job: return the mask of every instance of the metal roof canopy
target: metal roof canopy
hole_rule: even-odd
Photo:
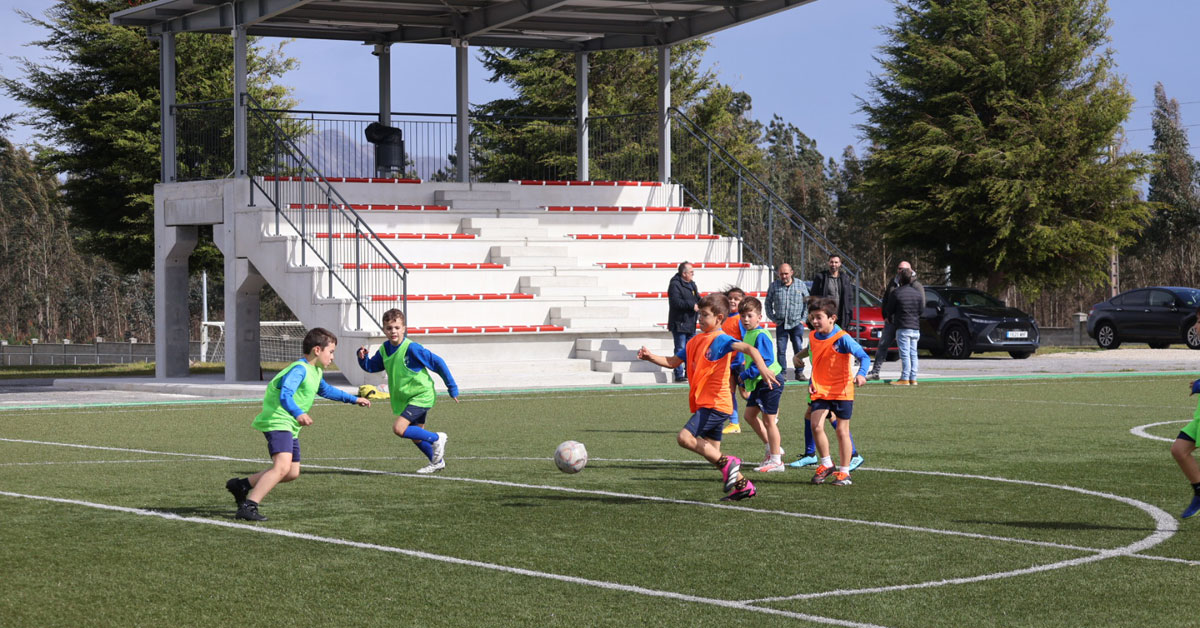
[[[674,45],[814,1],[811,0],[323,0],[159,0],[111,14],[111,22],[117,25],[146,27],[151,34],[193,32],[227,33],[236,26],[244,26],[251,36],[359,41],[369,43],[418,43],[502,47],[559,49],[579,52]]]

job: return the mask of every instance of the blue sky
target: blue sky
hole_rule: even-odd
[[[893,20],[892,5],[886,0],[821,0],[714,35],[705,63],[716,70],[721,81],[752,95],[753,117],[765,121],[778,114],[816,140],[823,155],[837,157],[850,144],[861,150],[855,125],[862,122],[856,98],[868,96],[867,81],[878,66],[872,57],[883,40],[877,28]],[[1154,84],[1161,80],[1169,96],[1180,101],[1184,124],[1188,125],[1193,154],[1200,156],[1200,43],[1194,32],[1200,21],[1200,0],[1110,0],[1111,36],[1119,68],[1137,102],[1127,124],[1127,149],[1148,150],[1153,137],[1150,128]],[[284,50],[300,61],[300,68],[287,78],[305,110],[371,111],[377,107],[376,64],[368,46],[344,42],[293,41]],[[393,109],[397,111],[447,113],[454,111],[454,51],[449,47],[411,44],[393,46]],[[19,70],[11,56],[41,57],[40,50],[25,46],[43,33],[11,18],[14,8],[40,13],[48,3],[44,0],[0,0],[0,15],[6,24],[0,36],[0,73],[10,77]],[[475,104],[507,95],[507,88],[486,82],[486,74],[474,54],[469,77],[470,99]],[[0,116],[19,110],[16,103],[0,95]],[[31,141],[29,129],[16,128],[11,138],[19,143]]]

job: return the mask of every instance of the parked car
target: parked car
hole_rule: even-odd
[[[1151,348],[1166,348],[1175,343],[1183,343],[1192,349],[1200,349],[1200,338],[1193,329],[1196,319],[1196,310],[1200,303],[1200,290],[1186,287],[1147,287],[1128,291],[1092,306],[1087,319],[1087,333],[1103,349],[1115,349],[1125,342],[1147,342]]]
[[[921,335],[917,348],[930,350],[936,356],[962,360],[977,352],[1006,351],[1015,359],[1026,359],[1038,349],[1041,335],[1035,319],[1019,309],[1007,306],[1004,302],[981,291],[969,288],[945,286],[925,286],[926,306],[921,318]]]

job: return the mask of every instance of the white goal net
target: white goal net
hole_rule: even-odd
[[[300,321],[265,321],[259,323],[260,359],[265,362],[290,362],[302,356],[302,342],[307,330]],[[225,358],[225,326],[223,321],[211,321],[201,323],[200,362],[223,362]]]

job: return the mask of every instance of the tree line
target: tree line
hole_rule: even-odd
[[[901,258],[913,262],[927,284],[944,281],[978,286],[1032,312],[1045,325],[1066,326],[1074,313],[1108,296],[1111,260],[1118,260],[1122,288],[1159,284],[1200,285],[1200,168],[1192,156],[1178,103],[1156,85],[1153,117],[1154,143],[1149,154],[1124,149],[1122,129],[1134,101],[1114,67],[1107,36],[1107,4],[1102,0],[954,0],[896,0],[894,20],[877,55],[881,65],[860,105],[868,118],[859,130],[870,146],[860,156],[851,146],[828,158],[798,126],[776,115],[764,123],[754,118],[751,95],[728,87],[701,64],[708,40],[695,40],[672,48],[672,104],[860,265],[864,287],[879,293]],[[126,0],[58,0],[41,16],[21,15],[47,32],[36,44],[51,52],[52,63],[21,62],[18,74],[0,77],[0,88],[31,111],[25,118],[44,143],[28,149],[0,141],[0,254],[9,273],[0,279],[0,338],[152,338],[153,184],[159,179],[159,129],[158,46],[140,30],[111,26],[107,20]],[[574,55],[552,50],[482,49],[490,80],[508,83],[515,95],[474,107],[479,120],[524,119],[522,124],[477,124],[472,141],[477,170],[488,180],[523,178],[533,167],[551,169],[564,179],[575,176],[574,135],[545,121],[574,116]],[[591,164],[591,178],[655,178],[656,145],[636,114],[655,110],[658,55],[651,49],[592,53],[589,75],[593,141],[610,147]],[[232,67],[229,37],[182,33],[177,40],[179,102],[230,99]],[[279,80],[296,62],[257,39],[251,45],[250,88],[266,107],[285,110],[294,104]],[[210,271],[213,318],[221,319],[220,255],[206,232],[192,259],[193,269]],[[680,181],[697,181],[699,162],[680,149],[673,175]],[[731,224],[732,190],[710,193],[719,220]],[[263,318],[287,318],[287,308],[267,294]],[[199,319],[199,278],[191,307]]]

